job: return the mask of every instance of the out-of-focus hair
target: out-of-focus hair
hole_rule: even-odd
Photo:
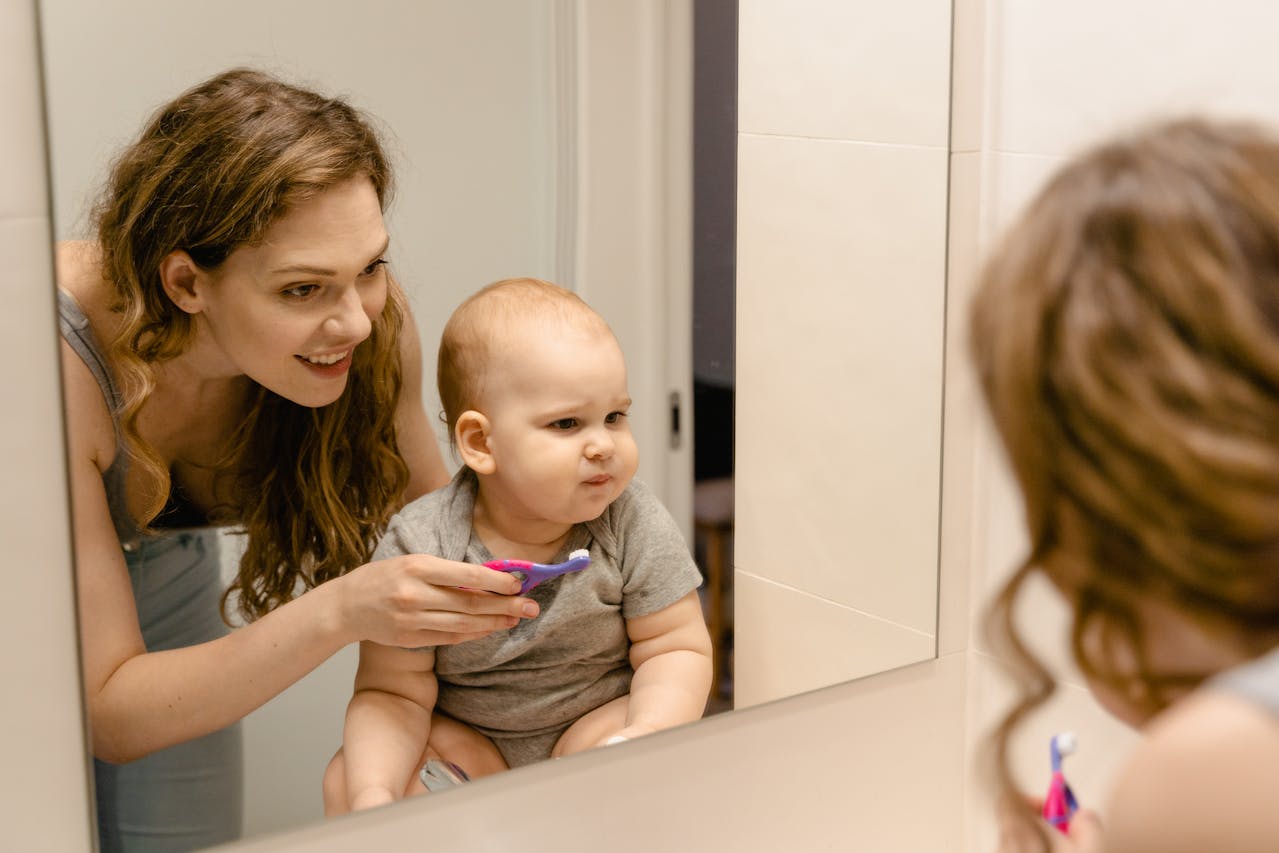
[[[1063,167],[1004,238],[983,269],[971,317],[971,349],[985,398],[1024,500],[1029,551],[993,604],[988,625],[1020,669],[1023,696],[993,735],[994,764],[1004,795],[1015,795],[1008,760],[1009,738],[1021,720],[1055,690],[1053,677],[1028,651],[1014,624],[1013,606],[1029,575],[1042,571],[1064,592],[1073,612],[1072,652],[1083,673],[1125,696],[1143,716],[1163,708],[1172,694],[1195,685],[1210,673],[1153,671],[1133,603],[1145,598],[1166,603],[1214,630],[1230,631],[1259,654],[1276,643],[1279,626],[1279,140],[1253,125],[1189,119],[1163,123],[1098,146]]]

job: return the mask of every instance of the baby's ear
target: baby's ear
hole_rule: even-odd
[[[464,464],[478,474],[492,474],[496,466],[488,443],[489,421],[483,414],[473,410],[467,410],[458,417],[454,427],[454,437],[456,446]]]

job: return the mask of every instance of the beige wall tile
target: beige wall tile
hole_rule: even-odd
[[[950,38],[949,3],[944,0],[900,0],[889,4],[872,0],[800,0],[783,4],[764,0],[742,0],[739,13],[739,127],[744,132],[858,140],[946,147],[947,142]]]
[[[990,105],[997,119],[991,145],[999,151],[1056,154],[1066,153],[1097,136],[1155,115],[1203,110],[1228,114],[1242,112],[1279,120],[1279,105],[1272,94],[1279,88],[1279,65],[1274,62],[1274,33],[1279,25],[1279,5],[1251,0],[1226,0],[1209,4],[1196,0],[1144,0],[1122,3],[1094,0],[1065,4],[1010,2],[999,2],[999,36],[989,47],[989,60],[996,67]]]
[[[5,518],[6,596],[13,602],[0,626],[0,670],[8,687],[0,704],[0,718],[10,735],[4,760],[11,771],[0,782],[0,802],[5,803],[3,838],[14,849],[88,851],[90,842],[90,807],[85,779],[87,750],[81,704],[72,590],[60,387],[58,383],[56,325],[37,81],[34,8],[30,2],[0,1],[0,91],[7,118],[0,126],[0,254],[5,270],[5,310],[0,313],[0,357],[8,367],[4,399],[10,415],[0,419],[0,444],[9,451],[4,490],[0,492],[0,517]]]
[[[943,312],[945,197],[947,154],[928,149],[746,135],[739,145],[738,368],[752,380],[737,389],[737,567],[926,633],[935,632]]]
[[[952,153],[979,151],[981,147],[984,119],[986,84],[986,9],[988,0],[954,0],[953,7],[950,134],[950,149]]]
[[[975,521],[979,516],[972,494],[975,447],[974,434],[980,413],[980,394],[968,355],[968,308],[978,263],[977,247],[980,198],[981,156],[976,153],[951,154],[948,231],[947,292],[945,347],[946,360],[938,589],[938,655],[945,655],[968,647],[971,612],[971,564]]]
[[[935,653],[935,637],[817,597],[738,570],[735,575],[734,707],[746,707],[850,680],[933,657]]]

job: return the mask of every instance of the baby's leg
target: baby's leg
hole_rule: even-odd
[[[556,758],[590,749],[625,728],[628,710],[629,696],[621,696],[585,714],[571,725],[558,740],[552,753],[552,757]]]
[[[460,766],[472,780],[508,769],[500,753],[490,740],[468,726],[442,714],[433,714],[430,734],[426,748],[416,762],[414,771],[402,795],[406,797],[427,792],[418,772],[428,759],[441,759]],[[326,768],[322,783],[324,814],[329,817],[349,812],[343,750],[339,749]]]
[[[463,723],[442,714],[436,713],[432,715],[432,724],[425,759],[436,758],[451,762],[462,768],[471,779],[479,778],[509,769],[500,752],[491,740]],[[420,781],[415,775],[418,791],[425,790]]]

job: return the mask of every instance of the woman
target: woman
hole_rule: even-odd
[[[1030,551],[998,600],[997,620],[1023,668],[1023,699],[996,734],[997,763],[1014,819],[1006,823],[1002,849],[1147,852],[1279,850],[1279,811],[1272,800],[1279,785],[1279,139],[1252,126],[1181,120],[1101,145],[1070,164],[1047,187],[987,264],[974,306],[972,344],[986,398],[1024,499]],[[1054,689],[1051,677],[1027,652],[1014,627],[1011,606],[1027,577],[1040,571],[1049,579],[1073,610],[1073,655],[1102,705],[1146,734],[1115,781],[1103,828],[1089,813],[1078,813],[1068,835],[1049,831],[1014,793],[1006,758],[1010,733]]]
[[[352,107],[242,68],[218,75],[165,105],[116,163],[96,212],[97,242],[60,247],[57,259],[84,686],[97,768],[99,825],[103,850],[168,850],[204,846],[238,836],[240,804],[238,721],[349,643],[365,640],[400,646],[447,644],[480,637],[538,612],[511,576],[416,554],[368,564],[374,542],[398,507],[448,480],[420,400],[420,350],[402,293],[385,266],[388,237],[382,218],[392,179],[377,136]],[[219,585],[215,524],[236,524],[248,535],[236,582],[225,593]],[[228,634],[221,618],[232,601],[249,624]]]

